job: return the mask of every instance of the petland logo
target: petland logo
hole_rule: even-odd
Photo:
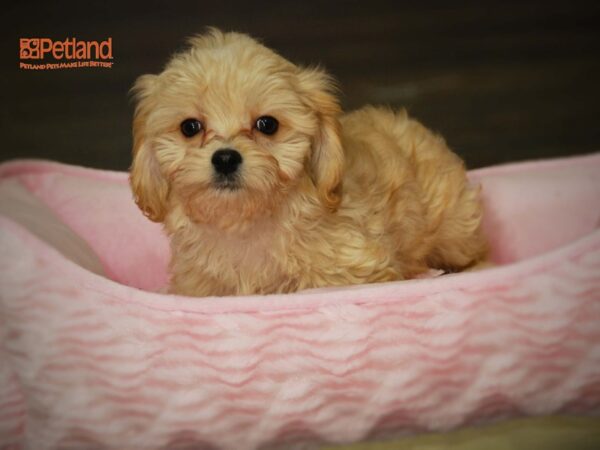
[[[48,70],[82,68],[112,68],[113,60],[112,37],[102,41],[85,41],[74,38],[68,38],[63,41],[56,41],[49,38],[20,38],[19,65],[20,69],[31,70]],[[51,62],[45,61],[52,58]]]

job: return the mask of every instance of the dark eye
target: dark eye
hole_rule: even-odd
[[[257,130],[264,134],[268,135],[272,135],[277,132],[279,123],[274,117],[268,116],[263,116],[258,118],[255,125]]]
[[[201,122],[196,119],[186,119],[180,124],[181,132],[187,137],[192,137],[197,134],[202,130],[202,126]]]

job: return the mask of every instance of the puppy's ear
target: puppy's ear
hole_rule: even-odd
[[[130,170],[130,184],[134,194],[135,202],[148,218],[154,221],[159,222],[163,220],[166,212],[166,203],[169,191],[169,186],[161,171],[150,141],[148,137],[147,119],[152,106],[152,96],[158,77],[154,75],[143,75],[137,79],[132,91],[137,102],[133,123],[133,160]]]
[[[300,69],[298,76],[300,88],[304,99],[317,115],[319,122],[319,127],[313,139],[313,143],[310,164],[311,176],[326,206],[333,211],[337,209],[341,200],[341,184],[344,166],[344,155],[341,140],[341,128],[338,118],[341,112],[338,100],[334,94],[336,90],[334,82],[330,76],[318,69]]]

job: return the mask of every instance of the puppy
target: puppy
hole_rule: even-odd
[[[320,69],[297,67],[248,36],[211,30],[205,35],[192,38],[189,49],[174,56],[160,75],[142,75],[132,88],[137,102],[133,126],[133,158],[130,181],[137,205],[153,221],[162,222],[171,239],[172,256],[170,293],[199,296],[282,293],[317,287],[391,281],[411,278],[432,268],[455,271],[470,267],[485,257],[486,245],[480,226],[482,212],[477,189],[468,185],[463,162],[446,145],[444,141],[401,111],[370,107],[342,115],[332,79]]]

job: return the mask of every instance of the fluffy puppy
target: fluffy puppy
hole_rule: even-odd
[[[443,141],[405,113],[371,106],[342,116],[331,78],[319,69],[298,67],[245,35],[214,30],[190,40],[190,48],[174,56],[160,75],[141,75],[133,89],[137,102],[133,126],[134,144],[130,181],[138,206],[151,220],[164,223],[172,248],[170,293],[198,296],[277,293],[316,287],[403,280],[434,268],[454,271],[469,267],[484,257],[486,245],[480,229],[481,209],[477,190],[468,185],[463,163]]]

